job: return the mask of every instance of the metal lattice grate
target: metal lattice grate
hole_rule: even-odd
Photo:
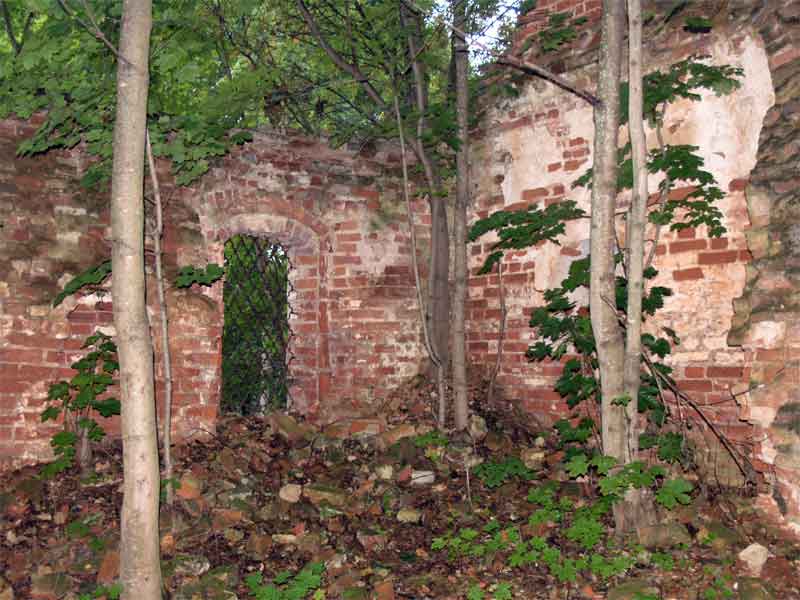
[[[288,401],[288,365],[291,358],[288,347],[292,334],[289,325],[290,307],[288,297],[291,290],[288,276],[291,265],[283,247],[264,238],[237,235],[230,238],[225,245],[226,278],[224,285],[224,324],[222,346],[222,394],[221,405],[223,410],[243,414],[261,413],[270,408],[284,408]]]

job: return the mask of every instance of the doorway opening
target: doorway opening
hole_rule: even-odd
[[[223,290],[224,316],[222,347],[222,376],[221,407],[223,411],[246,415],[263,413],[270,410],[286,408],[289,398],[288,366],[291,359],[289,345],[292,334],[289,324],[291,312],[289,274],[291,267],[287,253],[280,244],[272,243],[267,238],[236,234],[226,242],[224,250],[226,274]]]

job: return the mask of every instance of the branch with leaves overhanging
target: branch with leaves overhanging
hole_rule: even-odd
[[[551,82],[565,90],[585,100],[592,106],[599,104],[599,99],[592,94],[576,86],[555,73],[530,61],[508,54],[498,53],[477,40],[472,40],[472,44],[494,58],[498,63],[513,67],[527,74],[531,74]],[[430,15],[411,0],[400,0],[407,6],[420,13]],[[445,23],[447,27],[459,36],[466,37],[465,32],[451,24]]]

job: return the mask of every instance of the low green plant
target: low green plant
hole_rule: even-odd
[[[692,33],[709,33],[713,27],[713,24],[711,20],[705,17],[697,16],[690,16],[685,19],[684,29]]]
[[[717,574],[712,581],[711,586],[703,591],[701,596],[703,600],[718,600],[732,598],[736,595],[735,594],[730,585],[730,576],[723,574]]]
[[[423,434],[418,435],[413,438],[413,445],[419,448],[434,447],[445,447],[449,445],[449,440],[445,434],[438,430],[435,429]]]
[[[120,403],[116,397],[103,397],[114,384],[114,375],[119,369],[116,345],[108,335],[98,331],[86,339],[82,347],[90,351],[70,367],[78,372],[68,381],[63,380],[50,385],[47,399],[49,404],[41,414],[42,421],[56,420],[63,414],[64,429],[52,436],[51,443],[57,458],[42,468],[42,476],[50,477],[72,466],[78,454],[81,468],[85,470],[91,460],[91,443],[101,440],[106,433],[94,417],[95,413],[105,418],[120,414]]]
[[[527,468],[523,462],[517,457],[512,456],[500,461],[487,461],[475,467],[474,472],[475,476],[483,482],[486,487],[491,488],[497,488],[513,478],[518,478],[528,482],[536,475],[533,471]]]
[[[511,586],[509,583],[501,582],[490,587],[490,598],[493,600],[510,600],[513,598],[513,594]],[[475,583],[470,586],[466,595],[467,600],[483,600],[487,597],[485,591],[479,584]]]
[[[679,504],[686,505],[691,502],[692,484],[682,478],[666,479],[666,470],[660,465],[649,466],[640,460],[621,465],[612,457],[596,454],[590,457],[585,453],[573,455],[566,465],[567,473],[574,478],[588,475],[592,472],[600,476],[599,489],[602,495],[614,499],[620,499],[629,488],[654,488],[660,482],[655,497],[657,502],[668,509],[673,509]]]
[[[100,586],[90,593],[83,593],[78,595],[78,600],[94,600],[102,598],[106,600],[117,600],[120,598],[122,591],[122,584],[117,583],[109,586]]]
[[[511,584],[504,582],[500,582],[495,585],[493,591],[493,600],[511,600],[513,594]]]
[[[675,562],[672,556],[666,553],[654,552],[651,557],[653,564],[665,571],[669,571],[673,570],[675,566]]]
[[[77,519],[68,523],[65,527],[65,533],[68,538],[85,540],[90,549],[99,554],[106,548],[106,542],[101,538],[92,533],[91,526],[101,517],[100,513],[95,513],[81,519]]]
[[[324,592],[318,596],[316,592],[321,592],[322,575],[325,568],[323,563],[310,563],[297,573],[286,571],[277,574],[269,583],[265,583],[261,573],[253,573],[245,577],[245,581],[252,596],[255,600],[304,600],[310,593],[315,592],[314,598],[324,597]]]
[[[574,427],[567,419],[560,419],[553,425],[559,435],[560,448],[569,443],[586,443],[595,429],[595,423],[593,419],[584,416]]]
[[[577,557],[565,556],[557,545],[538,535],[526,537],[517,525],[503,525],[498,519],[492,519],[481,528],[464,528],[433,539],[431,550],[437,552],[446,552],[448,561],[453,562],[473,558],[494,562],[501,560],[511,569],[537,564],[545,566],[561,583],[575,581],[583,570],[605,580],[624,572],[634,564],[635,560],[627,555],[607,557],[598,552],[583,554]],[[529,489],[528,500],[540,507],[528,518],[531,525],[542,521],[539,515],[546,514],[545,520],[563,523],[561,530],[564,536],[577,544],[585,550],[593,550],[606,536],[607,529],[600,519],[610,511],[612,503],[609,498],[599,498],[596,502],[576,509],[574,503],[567,498],[557,498],[557,483],[548,482]]]
[[[162,503],[166,502],[167,492],[168,488],[172,487],[173,491],[177,491],[180,487],[180,479],[174,478],[166,478],[160,480],[159,493],[159,498]]]

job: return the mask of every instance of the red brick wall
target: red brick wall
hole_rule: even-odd
[[[791,25],[795,7],[742,5],[716,17],[712,34],[695,36],[678,26],[647,34],[648,70],[694,54],[710,54],[714,63],[740,65],[746,70],[742,88],[724,99],[705,94],[701,103],[679,103],[666,112],[665,142],[695,145],[727,195],[720,204],[728,231],[722,239],[709,239],[704,229],[661,234],[654,265],[660,272],[654,283],[675,290],[649,327],[671,326],[682,340],[670,360],[677,383],[719,430],[726,433],[773,486],[769,488],[788,523],[800,530],[800,404],[796,390],[800,371],[793,361],[799,354],[790,340],[797,337],[797,283],[783,274],[789,264],[795,265],[797,211],[786,207],[796,205],[797,173],[786,166],[797,161],[796,100],[790,100],[800,68],[798,35]],[[530,79],[519,98],[496,102],[486,110],[473,151],[474,217],[483,217],[498,209],[550,204],[568,197],[589,210],[589,191],[570,186],[591,164],[593,128],[591,110],[585,102],[541,80]],[[552,384],[561,372],[561,364],[531,364],[524,353],[535,338],[527,323],[533,307],[543,304],[543,291],[560,283],[574,258],[588,254],[588,221],[570,223],[560,245],[544,244],[534,249],[509,253],[503,261],[503,290],[509,314],[499,383],[506,398],[552,420],[569,413]],[[578,88],[595,89],[598,33],[597,3],[556,0],[537,3],[537,9],[522,19],[515,46],[532,60],[562,74]],[[469,349],[473,362],[493,364],[497,353],[501,290],[497,271],[482,277],[476,273],[492,246],[488,236],[470,248]],[[544,55],[525,40],[536,39],[551,12],[572,9],[592,13],[575,42],[556,53]],[[710,476],[737,485],[742,479],[697,416],[698,457]],[[691,417],[692,410],[684,405],[681,413]],[[651,178],[650,189],[655,190],[659,179]],[[585,294],[574,299],[585,303]]]
[[[346,150],[332,150],[320,141],[256,133],[256,141],[236,149],[191,188],[174,188],[166,165],[159,165],[165,208],[165,272],[172,282],[179,266],[223,263],[223,243],[234,233],[260,234],[284,245],[292,262],[293,356],[290,366],[292,408],[318,420],[349,415],[372,415],[387,391],[417,373],[422,358],[415,295],[409,264],[410,245],[398,174],[399,156],[381,148],[359,154]],[[80,355],[82,340],[100,326],[113,332],[111,297],[103,291],[69,298],[56,309],[49,303],[67,280],[109,257],[108,195],[83,191],[77,183],[87,160],[79,151],[51,153],[33,158],[15,157],[16,144],[33,130],[33,124],[0,121],[0,209],[4,211],[0,240],[0,459],[6,467],[47,457],[54,425],[39,423],[49,383],[72,375],[69,365]],[[194,435],[213,428],[218,406],[221,364],[222,284],[209,288],[167,289],[174,388],[173,424],[177,436]],[[151,302],[150,312],[156,350],[157,393],[160,404],[164,389],[160,357],[159,313]],[[422,249],[427,242],[425,205],[416,204]],[[154,290],[152,251],[148,245],[148,289]],[[112,433],[119,427],[115,421],[106,424]]]

